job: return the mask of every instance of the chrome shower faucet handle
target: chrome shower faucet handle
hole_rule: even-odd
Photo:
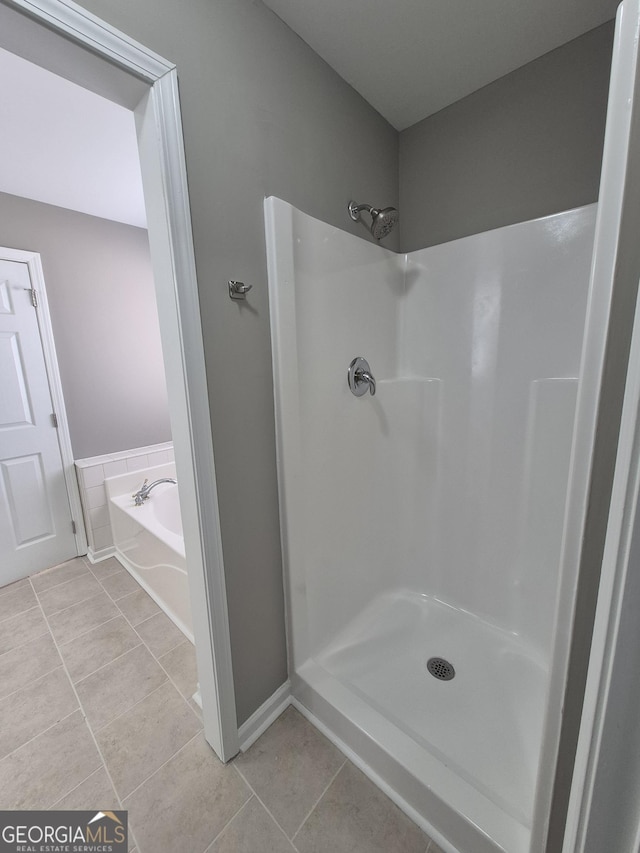
[[[368,392],[373,396],[376,392],[376,381],[372,373],[368,361],[362,357],[355,357],[351,363],[348,370],[348,384],[351,391],[355,396],[360,397],[364,395]]]

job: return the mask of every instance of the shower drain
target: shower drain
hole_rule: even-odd
[[[447,681],[453,679],[455,675],[455,670],[452,664],[446,660],[440,657],[431,657],[427,663],[427,670],[431,675],[440,680]]]

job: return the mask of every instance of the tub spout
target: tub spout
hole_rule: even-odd
[[[147,500],[152,489],[161,483],[168,483],[177,484],[176,480],[172,478],[160,478],[147,485],[148,479],[145,480],[141,488],[137,492],[132,495],[136,506],[140,506]]]

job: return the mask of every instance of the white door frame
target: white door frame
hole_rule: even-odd
[[[71,518],[75,524],[75,532],[76,554],[84,554],[87,550],[87,541],[79,489],[76,475],[60,375],[41,260],[40,255],[34,252],[2,247],[0,253],[2,259],[23,263],[27,266],[32,288],[37,292],[37,320],[45,365],[54,410],[57,420],[57,432],[65,481],[70,505]]]
[[[640,309],[637,304],[631,344],[604,550],[579,738],[575,757],[563,844],[563,853],[581,853],[584,849],[598,766],[603,757],[600,753],[612,675],[615,666],[622,609],[632,541],[640,475]],[[625,195],[638,179],[639,159],[631,141],[637,121],[634,117],[639,99],[637,73],[640,57],[638,34],[640,26],[640,0],[625,0],[618,9],[596,230],[596,241],[592,269],[592,282],[581,370],[583,393],[579,398],[575,444],[588,449],[594,446],[598,415],[598,403],[605,378],[606,345],[615,330],[608,328],[618,261],[625,247],[622,225],[625,214]],[[573,472],[565,530],[565,559],[574,557],[577,566],[581,556],[583,528],[589,494],[590,465]],[[561,592],[574,603],[577,574],[568,576]],[[557,759],[559,730],[550,735],[547,730],[547,747]],[[620,813],[633,809],[640,814],[636,803],[620,804]],[[545,814],[549,815],[552,785],[544,796],[548,803]],[[569,621],[558,633],[570,633],[574,625]],[[564,691],[566,684],[559,681],[554,689]],[[566,669],[567,658],[558,665]]]
[[[145,82],[149,88],[135,111],[152,260],[170,405],[187,554],[196,650],[206,740],[224,762],[235,756],[239,748],[228,617],[208,395],[190,215],[176,67],[69,0],[0,0],[3,4],[25,14]]]

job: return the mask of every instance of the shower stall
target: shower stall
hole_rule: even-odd
[[[394,756],[398,743],[410,757],[417,779],[449,808],[457,809],[498,844],[467,848],[524,852],[531,823],[543,723],[575,405],[595,221],[595,205],[400,256],[318,221],[273,198],[267,201],[268,230],[272,236],[272,305],[279,378],[277,383],[282,495],[288,565],[294,693],[323,720],[318,704],[325,700],[366,731],[369,725],[386,729],[376,740]],[[365,356],[376,381],[376,395],[354,396],[347,382],[347,368],[356,356]]]
[[[610,104],[600,202],[402,255],[316,220],[273,196],[265,201],[281,513],[291,683],[295,703],[412,816],[447,853],[539,853],[543,848],[558,741],[576,584],[612,284],[622,193],[616,170],[628,144],[629,91],[622,86]],[[614,75],[637,50],[631,29],[614,62]],[[370,211],[374,238],[378,210],[360,205]]]

